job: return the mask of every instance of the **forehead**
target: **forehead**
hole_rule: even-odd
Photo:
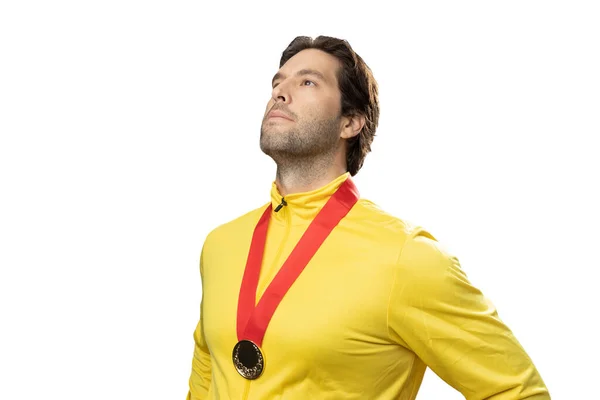
[[[292,57],[279,69],[279,73],[286,75],[292,75],[298,71],[308,69],[317,71],[324,75],[327,81],[333,83],[337,83],[337,72],[341,65],[341,64],[337,58],[323,51],[316,49],[306,49],[301,51]]]

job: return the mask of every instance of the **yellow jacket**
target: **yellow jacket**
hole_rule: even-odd
[[[194,334],[195,346],[187,399],[270,399],[296,400],[319,399],[415,399],[427,366],[468,399],[535,400],[550,399],[547,389],[532,361],[509,329],[499,318],[495,308],[468,279],[456,258],[442,247],[431,234],[386,213],[368,200],[360,199],[329,236],[284,297],[267,328],[261,348],[265,359],[265,370],[257,380],[246,380],[237,373],[232,361],[232,349],[237,342],[236,325],[238,296],[254,228],[266,206],[261,207],[215,229],[206,237],[201,254],[202,301],[199,322]],[[272,213],[257,292],[257,302],[318,211],[350,174],[345,173],[322,188],[309,192],[290,195],[285,198],[287,205]],[[273,210],[280,204],[282,198],[273,182],[271,192]]]

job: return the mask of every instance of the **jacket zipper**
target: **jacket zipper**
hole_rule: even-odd
[[[280,211],[282,207],[287,205],[287,203],[283,197],[282,198],[281,202],[274,210],[274,212],[278,212]]]
[[[288,239],[290,234],[291,226],[291,215],[288,209],[284,210],[286,222],[286,228],[285,233],[281,241],[277,252],[274,259],[274,263],[279,264],[281,259],[283,250]],[[282,197],[281,203],[275,208],[274,212],[279,212],[283,206],[287,206],[287,202]]]
[[[278,262],[281,256],[285,243],[289,236],[291,228],[291,222],[290,220],[291,216],[287,209],[286,212],[286,231],[282,240],[280,243],[278,251],[275,258],[275,261]],[[242,400],[246,400],[248,399],[251,382],[250,380],[246,380],[245,386]],[[281,202],[274,210],[274,212],[279,212],[282,208],[288,204],[282,196]]]

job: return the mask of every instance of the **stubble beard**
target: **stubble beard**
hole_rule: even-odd
[[[334,157],[337,148],[339,137],[339,125],[340,117],[322,120],[305,122],[298,121],[294,123],[292,127],[286,129],[275,125],[269,126],[268,120],[264,120],[261,127],[260,147],[263,152],[271,157],[280,168],[291,168],[295,167],[304,169],[308,168],[313,164],[321,164]]]

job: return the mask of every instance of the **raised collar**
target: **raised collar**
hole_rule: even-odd
[[[308,223],[314,219],[314,218],[329,199],[343,183],[350,177],[350,173],[346,172],[327,184],[317,189],[307,192],[296,193],[285,196],[285,205],[280,208],[278,212],[274,212],[282,202],[282,197],[274,180],[271,188],[272,220],[281,223],[295,225]]]

